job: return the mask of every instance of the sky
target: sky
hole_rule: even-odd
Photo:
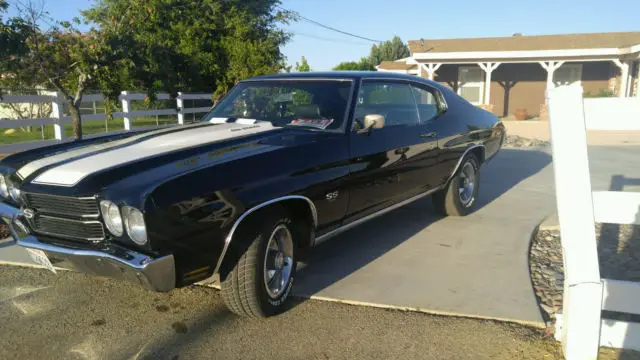
[[[640,31],[640,0],[603,1],[599,0],[473,0],[442,1],[416,0],[282,0],[282,7],[299,12],[302,16],[338,29],[375,40],[389,40],[396,34],[404,40],[481,37],[510,36],[515,33],[531,35],[595,32]],[[342,61],[356,61],[369,53],[372,42],[351,37],[302,21],[284,27],[293,34],[292,40],[282,49],[290,64],[295,64],[304,55],[313,70],[329,70]],[[91,5],[92,0],[44,0],[46,8],[52,17],[59,20],[69,20]],[[10,4],[22,0],[9,0]]]

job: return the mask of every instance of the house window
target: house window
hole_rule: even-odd
[[[472,67],[459,67],[458,74],[458,88],[457,93],[472,104],[476,105],[483,104],[484,71],[480,68],[475,66]]]
[[[570,85],[574,83],[580,84],[581,80],[582,70],[582,64],[564,64],[557,69],[556,69],[553,75],[554,79],[555,86]]]

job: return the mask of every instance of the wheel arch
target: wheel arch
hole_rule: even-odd
[[[463,155],[463,158],[467,153],[471,153],[474,154],[480,163],[479,165],[483,165],[481,164],[485,162],[485,146],[483,145],[479,145],[477,146],[471,147],[468,152]]]
[[[477,145],[472,145],[467,148],[458,160],[453,170],[444,184],[447,185],[455,175],[459,169],[465,157],[470,153],[474,154],[478,160],[481,166],[485,159],[485,146],[481,144],[475,144]]]
[[[267,209],[271,206],[283,206],[291,215],[295,219],[304,219],[306,224],[310,224],[309,234],[311,235],[318,225],[317,214],[317,210],[314,203],[307,197],[300,195],[290,195],[272,199],[261,203],[252,207],[240,215],[235,221],[225,239],[223,250],[219,258],[213,274],[219,273],[227,258],[227,254],[229,247],[240,227],[244,223],[248,221],[256,214]],[[305,248],[310,246],[314,236],[310,236],[308,243],[300,244],[298,246]],[[304,232],[304,229],[299,230]]]

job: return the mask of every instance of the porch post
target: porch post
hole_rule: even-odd
[[[435,71],[437,71],[441,65],[441,63],[418,63],[419,66],[423,66],[425,71],[426,71],[430,80],[433,80],[434,78]],[[419,72],[421,75],[421,68]]]
[[[478,63],[479,67],[483,69],[484,70],[486,74],[485,75],[484,104],[490,104],[490,96],[491,76],[492,72],[502,63],[497,62],[495,63],[488,62],[486,63]]]
[[[628,91],[629,75],[630,71],[629,70],[630,67],[628,62],[623,62],[618,59],[613,59],[614,64],[618,66],[621,71],[620,82],[620,86],[618,96],[621,97],[626,97]]]
[[[639,98],[640,100],[640,61],[637,61],[636,66],[637,70],[636,71],[636,82],[637,84],[635,90],[635,96]],[[632,92],[634,88],[632,83],[631,90]],[[630,93],[629,95],[631,96],[632,94]]]
[[[640,61],[637,62],[636,81],[637,81],[636,90],[635,96],[640,99]]]
[[[546,90],[549,90],[554,88],[553,77],[555,70],[557,70],[563,63],[564,65],[564,61],[552,61],[546,62],[542,61],[538,63],[546,70],[547,70],[547,81]]]

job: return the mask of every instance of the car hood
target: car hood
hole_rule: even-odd
[[[78,147],[26,163],[17,169],[16,176],[21,179],[23,189],[43,191],[42,186],[55,193],[95,192],[97,189],[133,176],[146,173],[152,177],[172,177],[199,167],[240,157],[282,146],[282,135],[288,133],[302,133],[302,138],[307,138],[315,132],[275,127],[269,122],[258,122],[251,124],[229,123],[215,124],[203,123],[181,127],[170,128],[138,134],[118,140]],[[162,167],[162,175],[156,172]]]

